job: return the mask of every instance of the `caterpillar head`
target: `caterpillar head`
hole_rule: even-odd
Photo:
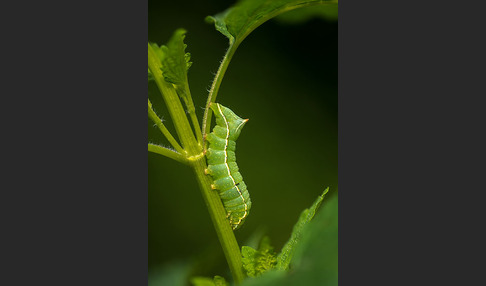
[[[229,129],[229,138],[232,140],[236,140],[239,136],[243,127],[248,121],[250,119],[244,119],[235,114],[231,109],[225,107],[218,103],[213,103],[209,106],[213,111],[215,115],[217,125],[224,127]]]

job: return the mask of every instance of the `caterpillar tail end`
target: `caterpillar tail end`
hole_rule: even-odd
[[[239,229],[243,223],[237,223],[235,224],[233,223],[231,224],[232,228],[233,231]]]

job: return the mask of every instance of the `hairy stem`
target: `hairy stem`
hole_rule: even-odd
[[[185,164],[188,164],[188,160],[182,155],[181,154],[169,149],[159,145],[151,144],[149,142],[148,147],[148,151],[159,154]]]
[[[215,102],[222,80],[230,62],[239,44],[236,44],[232,41],[230,41],[230,45],[219,67],[216,75],[213,81],[212,86],[209,93],[207,101],[204,115],[203,120],[202,133],[203,131],[203,140],[205,137],[205,135],[209,133],[210,129],[212,114],[209,107],[211,103]]]
[[[171,144],[173,148],[177,150],[178,153],[184,154],[185,152],[179,144],[165,126],[162,121],[157,115],[153,109],[150,101],[148,98],[148,117],[156,124],[159,129],[168,140]]]
[[[185,91],[184,91],[186,95],[184,98],[185,98],[185,104],[192,123],[196,134],[195,133],[197,140],[201,145],[202,143],[202,135],[198,119],[196,114],[194,105],[190,91],[188,84],[186,83],[185,87]]]

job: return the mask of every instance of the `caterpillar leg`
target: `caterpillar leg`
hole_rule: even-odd
[[[231,217],[231,212],[228,212],[226,217],[228,218],[226,219],[230,219],[229,220],[230,225],[233,231],[234,229],[235,231],[236,227],[234,224],[232,215]]]

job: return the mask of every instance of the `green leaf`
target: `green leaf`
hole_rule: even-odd
[[[264,236],[260,244],[258,251],[248,246],[242,246],[242,259],[243,267],[249,277],[256,277],[274,268],[277,262],[276,253],[272,250],[274,249],[270,244],[270,240],[268,236]]]
[[[227,286],[229,285],[223,277],[219,276],[216,276],[212,279],[207,277],[193,277],[191,280],[191,284],[192,282],[193,286]]]
[[[148,273],[148,286],[158,286],[162,285],[181,286],[187,286],[187,278],[190,273],[192,265],[188,262],[184,261],[174,261],[168,264],[149,268]]]
[[[213,280],[213,279],[206,277],[194,277],[190,279],[192,280],[191,281],[192,285],[197,286],[214,286],[215,284]]]
[[[323,19],[329,21],[338,21],[338,4],[334,5],[326,5],[311,7],[306,7],[301,9],[297,9],[281,15],[275,18],[278,22],[289,24],[299,24],[314,18],[318,18]]]
[[[175,85],[185,85],[187,82],[187,74],[188,70],[192,64],[190,61],[190,53],[186,53],[185,50],[187,46],[184,42],[185,35],[186,31],[183,29],[177,29],[167,44],[168,45],[161,46],[160,50],[162,51],[163,55],[161,63],[162,63],[162,70],[164,78],[166,81]]]
[[[219,276],[215,276],[213,280],[215,285],[216,286],[225,286],[229,285],[223,277]]]
[[[206,17],[206,22],[210,23],[214,23],[216,29],[229,38],[230,43],[236,42],[238,44],[256,28],[268,20],[287,11],[293,10],[302,7],[324,4],[337,6],[338,0],[251,0],[240,0],[232,7],[223,12],[213,16]]]
[[[163,53],[160,47],[155,43],[149,43],[150,47],[151,46],[155,53],[160,63],[161,62],[162,62],[163,57]],[[150,70],[149,68],[148,71],[148,81],[152,81],[155,80],[153,75]]]
[[[294,281],[310,281],[301,285],[315,285],[338,286],[338,197],[335,195],[326,200],[322,208],[304,232],[301,241],[297,247],[291,263],[292,268],[297,274]]]
[[[303,231],[307,225],[312,219],[323,200],[325,195],[329,190],[329,188],[326,188],[322,195],[317,198],[313,205],[309,208],[304,210],[301,214],[297,223],[294,225],[292,233],[290,238],[287,242],[282,249],[281,253],[277,256],[277,264],[276,268],[280,270],[284,270],[288,269],[295,250],[296,245],[298,244],[301,238]]]
[[[242,263],[247,275],[250,277],[256,277],[257,257],[258,251],[248,246],[242,246],[242,252],[241,250],[242,256]]]
[[[186,30],[182,29],[177,29],[174,33],[168,43],[159,47],[156,43],[150,43],[157,56],[160,60],[162,67],[161,67],[163,76],[166,81],[177,86],[183,86],[187,84],[187,74],[189,69],[192,64],[190,61],[191,54],[184,52],[187,46],[184,42]],[[149,70],[149,80],[153,78]]]
[[[323,206],[304,230],[303,229],[301,240],[295,248],[295,252],[291,263],[292,269],[292,273],[287,273],[287,271],[279,270],[269,271],[256,278],[250,279],[246,279],[240,286],[291,286],[314,285],[338,286],[338,200],[337,193],[326,199]]]
[[[274,248],[275,247],[271,246],[270,238],[268,236],[264,236],[261,241],[259,247],[259,251],[262,252],[269,252],[269,253],[273,252]]]

